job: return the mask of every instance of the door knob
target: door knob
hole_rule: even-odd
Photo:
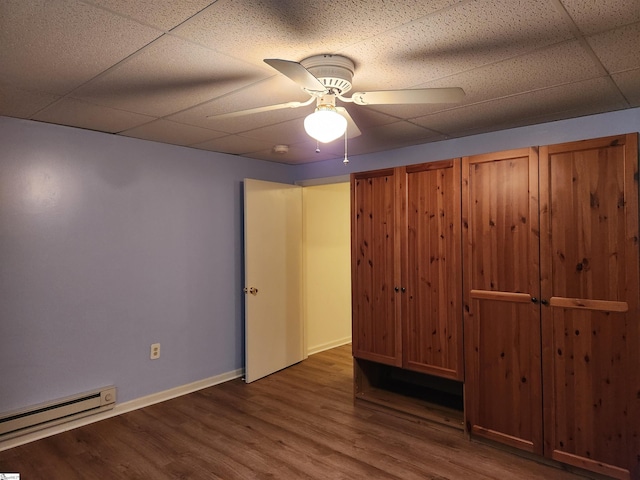
[[[243,290],[245,294],[248,293],[249,293],[255,296],[258,292],[258,289],[254,287],[250,287],[250,288],[245,287]]]

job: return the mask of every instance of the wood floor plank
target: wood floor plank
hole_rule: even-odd
[[[420,419],[369,407],[365,402],[353,402],[353,367],[350,344],[314,355],[300,363],[248,385],[239,379],[99,422],[0,453],[0,472],[20,472],[25,479],[34,480],[168,479],[225,479],[373,479],[488,480],[492,479],[529,480],[576,480],[584,477],[467,440],[459,430]]]

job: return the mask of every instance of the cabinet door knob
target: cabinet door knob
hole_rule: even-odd
[[[538,303],[538,299],[536,297],[532,297],[531,300],[533,303]]]
[[[407,290],[406,289],[405,287],[402,287],[401,290],[403,293]]]
[[[395,292],[398,292],[399,291],[399,287],[395,286],[397,287],[394,287]]]
[[[544,299],[541,299],[540,302],[542,305],[547,305],[548,303],[548,301]]]

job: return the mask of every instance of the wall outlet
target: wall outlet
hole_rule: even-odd
[[[155,343],[151,345],[150,352],[150,359],[158,359],[160,356],[160,343]]]

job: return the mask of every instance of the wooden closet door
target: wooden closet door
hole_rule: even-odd
[[[396,202],[402,187],[399,178],[392,169],[352,174],[351,183],[352,223],[351,227],[352,255],[352,347],[354,357],[397,366],[402,366],[400,300],[400,277],[399,212],[401,202]]]
[[[467,431],[526,451],[542,454],[542,407],[540,341],[539,275],[538,202],[538,158],[536,149],[531,148],[463,158],[462,185],[463,198],[462,211],[464,274],[465,410]]]
[[[637,134],[632,134],[541,148],[540,158],[541,214],[542,297],[549,303],[542,308],[544,351],[545,433],[545,452],[551,458],[619,478],[640,478],[640,344],[638,206],[638,163]]]
[[[462,348],[462,286],[460,212],[461,201],[460,184],[460,159],[411,166],[404,168],[407,204],[405,220],[403,248],[403,276],[402,287],[407,289],[402,295],[403,303],[404,339],[403,344],[404,366],[409,369],[458,380],[463,379]]]

